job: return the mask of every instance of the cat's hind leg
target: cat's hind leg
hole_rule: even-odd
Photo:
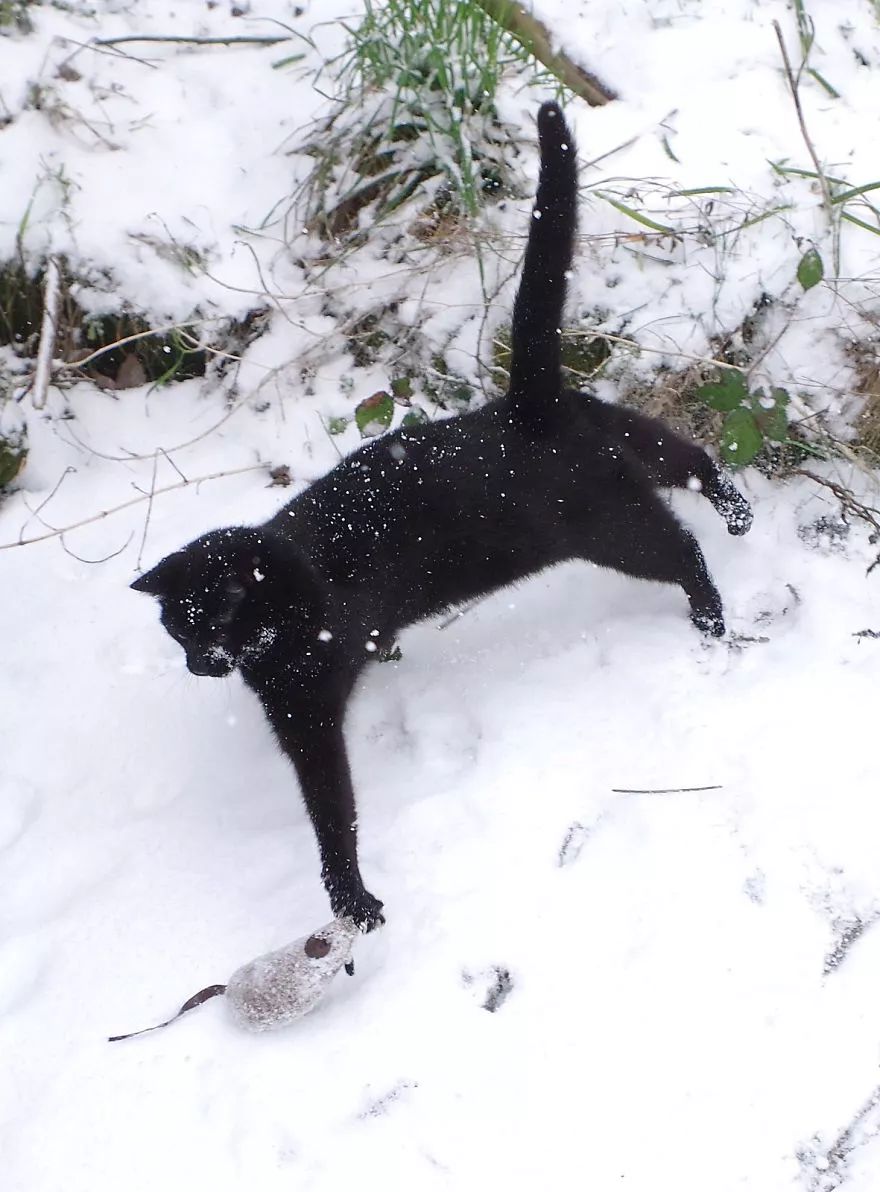
[[[578,554],[595,563],[638,578],[674,584],[681,587],[689,601],[691,620],[704,633],[717,637],[724,635],[725,626],[721,599],[709,572],[701,549],[694,536],[680,524],[671,512],[647,486],[625,483],[623,491],[614,491],[606,509],[595,510],[581,531]]]
[[[752,509],[725,472],[720,470],[705,450],[672,431],[660,420],[585,395],[587,399],[587,414],[591,421],[614,443],[637,458],[654,484],[659,487],[699,489],[725,521],[730,535],[741,535],[747,532],[752,522]]]

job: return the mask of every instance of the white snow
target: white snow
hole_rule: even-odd
[[[352,372],[340,322],[370,303],[403,295],[398,317],[444,347],[449,365],[476,379],[484,301],[473,256],[458,250],[433,274],[369,251],[334,266],[326,281],[337,315],[288,247],[300,232],[291,198],[311,164],[297,149],[326,101],[313,85],[315,67],[341,50],[350,2],[254,0],[243,18],[197,0],[29,6],[35,34],[1,38],[0,260],[10,257],[20,230],[30,260],[51,249],[88,279],[79,300],[96,312],[127,302],[156,321],[240,317],[271,292],[270,328],[246,350],[232,390],[210,381],[120,392],[51,389],[42,414],[24,403],[32,449],[18,490],[0,504],[0,545],[84,521],[64,536],[0,552],[2,644],[0,815],[0,1141],[3,1192],[149,1192],[370,1188],[586,1187],[634,1192],[876,1192],[880,1167],[880,911],[877,701],[880,632],[877,549],[858,522],[842,525],[833,496],[802,477],[774,485],[751,470],[737,479],[756,506],[752,532],[735,540],[697,491],[675,495],[673,506],[698,535],[727,606],[729,640],[707,644],[689,624],[680,592],[573,564],[403,636],[401,661],[370,666],[348,722],[365,881],[385,903],[387,925],[355,943],[356,976],[339,974],[323,1007],[287,1030],[254,1037],[236,1029],[215,999],[163,1031],[110,1047],[105,1038],[167,1018],[189,994],[327,920],[317,852],[295,779],[241,680],[193,679],[149,600],[127,589],[136,572],[208,528],[271,516],[294,491],[269,486],[268,465],[287,464],[299,487],[360,441],[354,425],[331,439],[324,426],[389,381],[381,367]],[[776,174],[768,162],[812,169],[780,68],[776,18],[797,61],[795,16],[782,0],[539,1],[534,8],[564,45],[622,93],[602,110],[570,104],[585,186],[572,312],[642,344],[615,364],[620,376],[709,353],[714,336],[739,324],[763,291],[780,300],[761,380],[786,386],[803,409],[829,409],[844,430],[858,411],[846,345],[876,315],[880,238],[845,223],[834,285],[832,234],[810,179]],[[801,91],[809,132],[828,171],[857,187],[878,179],[880,26],[869,0],[805,0],[817,34],[811,63],[841,94],[836,101],[806,76]],[[507,243],[488,331],[507,321],[531,199],[486,216]],[[274,47],[90,46],[89,40],[134,34],[279,35],[292,27],[294,39]],[[535,180],[534,91],[509,82],[502,114],[522,132],[524,194]],[[823,253],[827,281],[801,294],[796,263],[811,244]],[[602,195],[644,211],[679,234],[653,239]],[[852,1158],[842,1164],[832,1148],[851,1122]],[[697,234],[704,223],[738,229],[721,241]],[[785,212],[740,228],[773,206]]]

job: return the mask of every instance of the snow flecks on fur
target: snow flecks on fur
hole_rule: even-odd
[[[454,617],[407,632],[401,665],[374,667],[359,689],[350,716],[364,875],[381,883],[389,924],[360,942],[356,977],[337,979],[320,1011],[270,1038],[252,1038],[209,1011],[114,1051],[101,1041],[116,1024],[161,1016],[177,997],[328,918],[311,831],[289,770],[242,683],[192,678],[146,602],[128,592],[142,539],[153,558],[211,527],[268,518],[282,502],[260,473],[239,474],[162,497],[105,519],[65,536],[66,553],[56,541],[3,553],[0,802],[0,1139],[4,1192],[144,1192],[173,1183],[219,1192],[337,1192],[380,1170],[407,1188],[568,1187],[586,1163],[595,1188],[876,1192],[880,958],[876,728],[880,662],[877,549],[827,494],[799,478],[778,489],[750,471],[744,479],[757,516],[750,535],[736,544],[695,493],[675,494],[674,509],[697,532],[729,605],[731,637],[711,645],[696,639],[678,592],[567,565]],[[274,234],[249,236],[300,184],[310,161],[290,152],[323,101],[299,66],[272,68],[291,48],[128,46],[128,53],[97,53],[91,38],[155,33],[260,34],[274,21],[317,36],[327,57],[340,50],[351,3],[267,1],[231,19],[228,5],[99,3],[27,6],[38,34],[0,37],[3,185],[0,189],[0,255],[61,253],[84,274],[93,306],[137,303],[157,326],[201,312],[241,316],[271,288],[277,319],[243,354],[234,411],[195,382],[114,400],[84,384],[47,399],[50,414],[69,406],[74,422],[35,417],[25,400],[32,450],[19,490],[0,505],[0,541],[15,541],[63,474],[67,479],[39,516],[62,526],[179,479],[283,460],[297,484],[326,471],[360,441],[355,427],[331,441],[323,427],[389,380],[380,366],[356,374],[341,348],[303,385],[300,356],[336,333],[320,297]],[[786,0],[621,5],[618,0],[540,0],[535,11],[573,55],[598,64],[627,97],[602,109],[569,108],[584,163],[611,153],[590,172],[568,313],[656,349],[619,357],[618,380],[704,354],[768,292],[777,304],[764,330],[762,373],[846,423],[855,411],[843,345],[860,324],[848,299],[876,300],[877,236],[842,225],[841,291],[796,292],[795,265],[807,242],[833,260],[832,233],[810,179],[780,176],[768,162],[811,168],[782,79],[772,18],[797,53],[797,32]],[[841,92],[834,100],[806,73],[800,87],[819,157],[854,186],[876,179],[880,34],[866,0],[806,0],[817,31],[812,65]],[[428,338],[473,362],[484,295],[471,249],[419,280],[381,248],[341,263],[338,304],[398,300]],[[687,233],[657,236],[599,196],[614,179],[657,179],[657,190],[612,193]],[[510,275],[530,204],[513,200],[487,217],[505,247],[499,283]],[[499,97],[500,117],[530,140],[536,101],[516,82]],[[620,796],[612,790],[711,786],[712,792]],[[505,971],[516,985],[494,1014],[483,1008]],[[490,320],[507,321],[512,278],[493,300]],[[521,154],[522,194],[531,193],[536,155]],[[733,185],[707,197],[671,192]]]

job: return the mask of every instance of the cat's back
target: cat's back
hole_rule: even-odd
[[[560,394],[558,413],[538,435],[520,426],[503,398],[472,412],[412,427],[402,427],[362,445],[292,500],[268,524],[316,549],[320,542],[351,546],[351,538],[406,536],[415,522],[430,521],[434,534],[466,532],[470,520],[503,519],[525,506],[538,508],[585,483],[597,483],[617,469],[616,453],[590,408],[599,400],[570,390]]]

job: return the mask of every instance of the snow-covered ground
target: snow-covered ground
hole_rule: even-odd
[[[0,505],[0,545],[83,520],[186,478],[232,473],[155,496],[57,538],[0,552],[3,747],[0,775],[0,1138],[3,1192],[295,1189],[571,1186],[650,1192],[876,1191],[880,1178],[880,964],[876,710],[880,649],[880,606],[867,531],[841,525],[833,497],[803,478],[775,485],[750,470],[739,478],[757,512],[751,534],[735,540],[697,494],[677,494],[673,505],[700,538],[727,607],[731,640],[706,644],[690,626],[680,592],[573,565],[491,598],[444,628],[430,623],[404,635],[401,660],[365,674],[349,721],[365,881],[386,902],[387,926],[356,944],[357,975],[340,976],[317,1013],[281,1033],[245,1035],[214,1000],[165,1031],[109,1047],[105,1036],[165,1019],[191,993],[328,919],[314,842],[295,784],[252,697],[239,682],[192,679],[148,600],[127,590],[137,568],[212,526],[267,517],[290,493],[269,485],[268,466],[286,464],[301,485],[358,443],[354,426],[331,440],[324,423],[389,381],[381,367],[352,372],[333,323],[273,224],[251,235],[301,182],[309,161],[288,151],[326,102],[312,84],[317,60],[340,50],[347,3],[261,0],[234,18],[227,3],[105,3],[30,8],[36,32],[0,42],[0,260],[11,253],[33,195],[23,240],[28,253],[64,252],[94,284],[82,299],[95,309],[124,299],[159,323],[202,313],[241,317],[272,287],[273,321],[247,351],[231,408],[218,378],[149,391],[52,390],[44,415],[29,409],[30,456],[18,490]],[[623,96],[603,110],[571,105],[584,163],[639,137],[581,179],[594,190],[650,177],[675,190],[722,185],[788,211],[735,235],[730,251],[701,240],[680,199],[664,197],[651,216],[691,230],[658,246],[628,238],[643,229],[595,194],[586,195],[573,309],[664,351],[705,354],[716,332],[736,326],[763,290],[780,300],[763,367],[809,408],[832,408],[842,423],[857,410],[845,346],[876,312],[880,239],[852,224],[842,229],[839,284],[800,294],[793,278],[803,248],[815,241],[830,271],[834,250],[817,194],[804,179],[779,180],[767,159],[812,169],[780,71],[774,17],[797,57],[795,17],[785,4],[541,0],[535,11]],[[859,186],[877,180],[880,28],[869,0],[813,0],[814,66],[841,94],[803,82],[804,117],[828,171]],[[429,277],[365,255],[330,278],[345,315],[361,293],[406,295],[461,370],[474,369],[480,296],[474,263],[462,253]],[[272,69],[292,48],[126,46],[130,59],[86,48],[58,75],[78,42],[135,33],[266,34],[283,23],[315,39],[301,62]],[[509,86],[503,112],[529,142],[535,94]],[[527,201],[493,217],[520,251]],[[189,272],[155,244],[195,247],[204,266]],[[305,393],[297,359],[318,341],[321,361]],[[513,291],[506,286],[491,320],[501,326]],[[511,987],[492,1014],[483,1005],[499,984]],[[534,152],[522,159],[524,187],[534,178]]]

